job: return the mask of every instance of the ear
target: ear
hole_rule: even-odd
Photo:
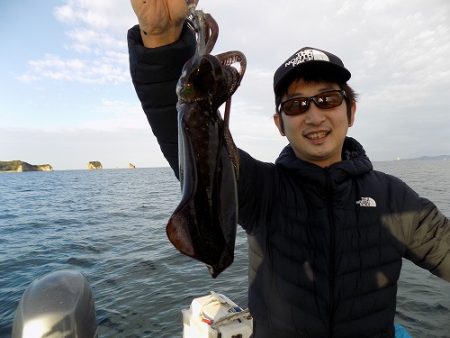
[[[353,101],[352,104],[351,109],[351,113],[349,123],[349,127],[352,127],[355,121],[356,107],[356,102]]]
[[[285,136],[283,120],[282,119],[281,114],[277,113],[276,112],[273,116],[274,122],[279,131],[281,136]]]

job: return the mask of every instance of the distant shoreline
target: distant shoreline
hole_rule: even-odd
[[[413,161],[417,160],[424,161],[450,161],[450,155],[439,155],[437,156],[422,156],[414,158],[408,158],[402,159],[404,158],[398,158],[394,160],[387,160],[390,161]],[[388,162],[386,161],[377,161],[380,162]]]
[[[0,161],[0,173],[14,173],[21,172],[42,171],[46,172],[51,171],[60,171],[83,170],[91,170],[93,169],[77,168],[71,168],[59,169],[55,170],[52,166],[48,164],[42,165],[33,165],[23,161],[16,160],[14,161]],[[408,161],[450,161],[450,155],[446,155],[430,156],[423,156],[412,158],[402,158],[382,160],[374,160],[371,162],[385,162]],[[122,169],[127,170],[132,169],[136,169],[138,168],[130,163],[127,167],[104,167],[103,170],[111,170]],[[165,166],[156,166],[140,167],[140,169],[156,169],[161,168],[170,169],[169,165]],[[22,166],[23,170],[17,170]]]
[[[55,171],[52,165],[48,164],[42,164],[36,165],[20,160],[15,160],[1,161],[0,159],[0,173],[13,173],[22,172],[51,171]],[[99,161],[89,161],[86,166],[87,170],[95,170],[99,170],[104,169],[102,163]],[[127,167],[115,168],[104,168],[107,169],[136,169],[136,165],[130,162]],[[86,170],[81,168],[70,168],[68,169],[61,169],[64,170]]]
[[[414,159],[416,160],[443,160],[445,161],[450,160],[450,155],[440,155],[438,156],[424,156],[417,158]]]

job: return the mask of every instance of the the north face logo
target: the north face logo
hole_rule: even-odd
[[[361,197],[361,200],[355,202],[361,207],[377,207],[376,202],[373,198],[369,197]]]
[[[299,51],[295,55],[295,56],[285,63],[285,69],[289,66],[296,67],[296,66],[305,62],[318,60],[321,61],[330,61],[328,56],[323,52],[318,50],[312,49],[307,49]]]

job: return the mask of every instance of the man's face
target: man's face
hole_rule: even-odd
[[[344,99],[342,104],[336,107],[329,109],[319,109],[312,100],[307,111],[298,115],[287,115],[283,112],[274,114],[274,120],[281,134],[286,136],[296,155],[300,159],[317,165],[321,167],[326,167],[341,160],[342,149],[344,141],[348,128],[353,124],[356,105],[352,103],[350,120],[347,115],[347,104]],[[301,79],[291,83],[282,101],[289,97],[295,96],[308,97],[332,90],[340,90],[339,84],[324,82],[306,82]]]

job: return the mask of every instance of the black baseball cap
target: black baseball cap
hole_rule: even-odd
[[[274,75],[274,91],[276,96],[280,95],[280,89],[287,85],[296,77],[305,73],[314,74],[325,74],[326,78],[333,79],[340,83],[345,83],[350,79],[351,74],[345,67],[341,59],[335,55],[329,52],[315,48],[309,47],[303,47],[292,55],[284,62],[280,66],[276,71]]]

